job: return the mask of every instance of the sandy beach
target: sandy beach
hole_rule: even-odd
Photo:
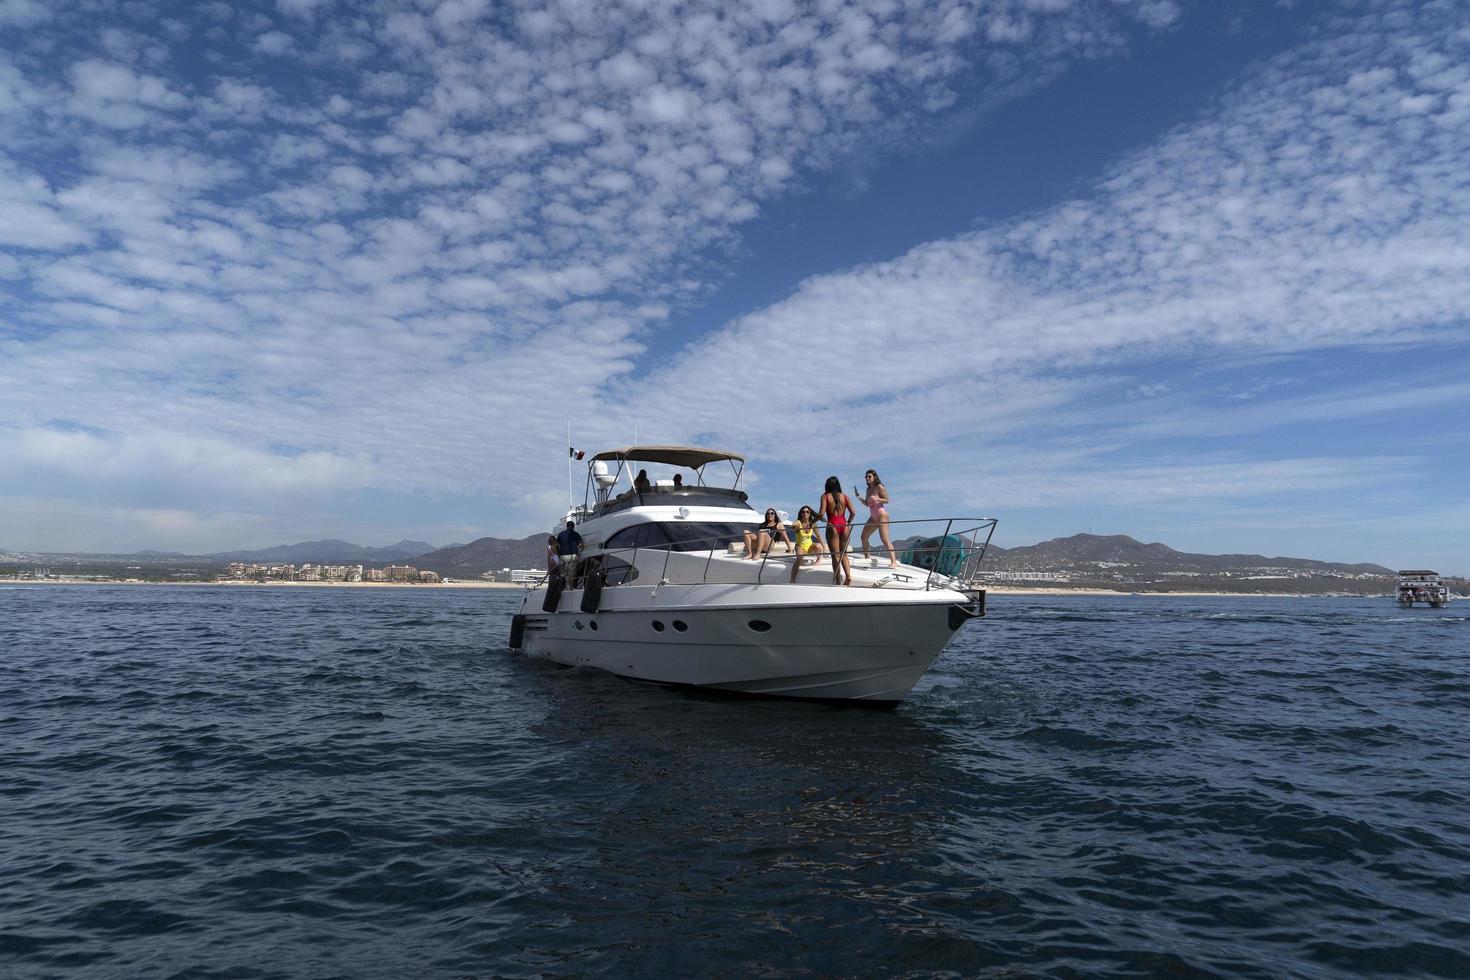
[[[347,588],[424,590],[441,589],[459,589],[518,590],[526,588],[523,584],[479,581],[459,581],[435,583],[294,581],[274,580],[262,582],[233,580],[213,581],[177,581],[49,579],[36,580],[24,579],[0,580],[0,584],[41,585],[154,585],[196,587],[233,587],[256,588],[282,587],[291,588]]]

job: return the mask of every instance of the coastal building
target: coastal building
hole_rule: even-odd
[[[480,577],[487,581],[521,584],[538,584],[547,573],[542,569],[523,569],[501,568],[503,569],[486,571]]]
[[[1023,570],[1019,571],[981,571],[978,576],[988,581],[1003,582],[1044,582],[1065,583],[1071,581],[1071,576],[1067,573],[1052,571],[1036,571]]]

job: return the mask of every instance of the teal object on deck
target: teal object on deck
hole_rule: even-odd
[[[902,557],[902,563],[933,571],[939,575],[954,576],[963,565],[966,551],[963,539],[953,534],[936,537],[921,539],[905,550]]]

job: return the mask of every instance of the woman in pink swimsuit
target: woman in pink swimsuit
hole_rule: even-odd
[[[826,537],[832,557],[834,576],[834,584],[851,586],[852,582],[851,566],[847,551],[851,530],[851,522],[856,513],[849,497],[842,491],[839,479],[832,475],[826,481],[821,501],[819,518],[827,522]]]
[[[886,508],[889,501],[888,492],[875,470],[870,469],[864,474],[867,487],[864,501],[870,512],[870,517],[865,523],[860,536],[860,542],[864,558],[869,557],[869,543],[874,530],[878,531],[882,543],[888,554],[890,568],[897,568],[896,555],[889,536],[889,516]]]

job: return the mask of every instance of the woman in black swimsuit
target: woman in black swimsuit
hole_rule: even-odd
[[[767,553],[777,538],[785,542],[787,554],[791,552],[792,544],[785,527],[781,522],[776,510],[769,507],[765,513],[763,524],[754,529],[748,529],[743,532],[745,547],[744,559],[754,559]]]

